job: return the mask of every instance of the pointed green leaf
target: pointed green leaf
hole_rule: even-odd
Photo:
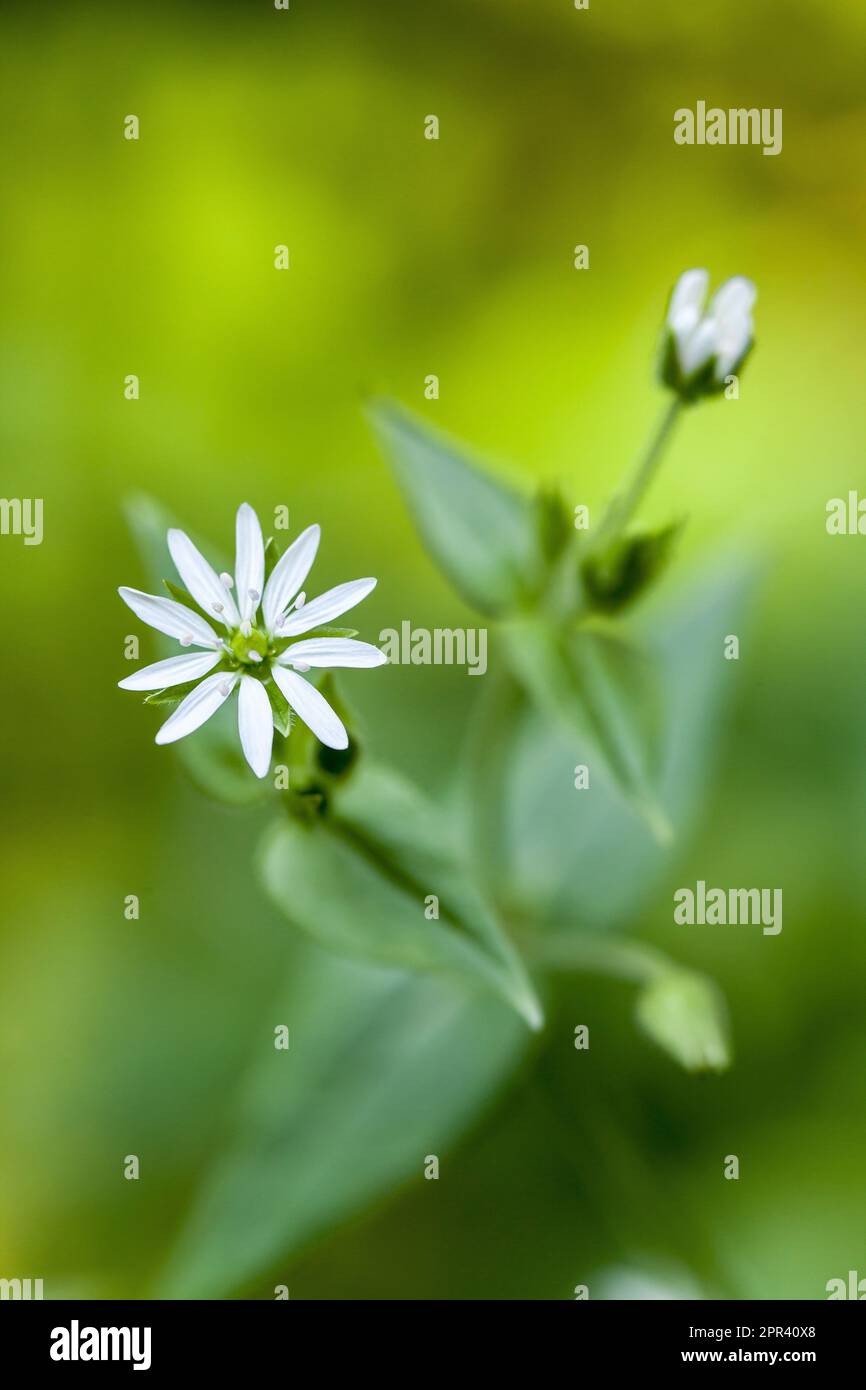
[[[219,1298],[246,1293],[261,1296],[261,1285],[291,1282],[291,1262],[309,1245],[342,1222],[421,1175],[424,1156],[432,1151],[441,1158],[515,1067],[529,1036],[513,1012],[490,996],[480,997],[442,980],[364,966],[322,952],[298,939],[286,987],[253,1043],[251,1064],[228,1128],[228,1140],[205,1175],[156,1296],[173,1299]],[[290,1028],[289,1051],[274,1050],[271,1019]]]
[[[394,471],[416,525],[432,558],[465,599],[483,611],[492,614],[513,611],[538,590],[546,570],[538,521],[533,504],[466,457],[462,450],[407,412],[382,403],[373,408],[372,417],[378,437]]]
[[[277,825],[266,835],[260,860],[263,879],[272,898],[296,926],[337,952],[412,970],[438,973],[473,983],[506,999],[535,1029],[541,1024],[541,1010],[521,960],[473,883],[442,816],[409,782],[364,760],[353,777],[335,793],[327,815],[309,826],[293,820]]]
[[[473,815],[475,860],[485,865],[485,886],[509,919],[600,930],[629,924],[646,908],[667,867],[667,853],[604,771],[592,730],[569,729],[563,718],[531,698],[515,679],[492,671],[486,680],[471,737],[467,801]],[[642,613],[637,635],[656,675],[655,711],[641,736],[650,740],[647,756],[658,798],[678,837],[690,830],[705,805],[708,775],[723,745],[721,717],[730,686],[721,652],[723,635],[743,631],[745,601],[754,581],[754,565],[738,558],[692,579],[687,595]],[[589,786],[577,787],[578,768],[588,768]]]
[[[542,713],[559,724],[562,731],[592,748],[597,772],[608,778],[662,841],[670,836],[670,827],[654,791],[654,748],[657,742],[659,707],[656,673],[651,662],[638,650],[608,633],[586,629],[567,635],[543,619],[528,619],[508,624],[503,628],[510,665]]]

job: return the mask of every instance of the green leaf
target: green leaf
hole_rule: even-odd
[[[373,424],[428,552],[462,596],[482,611],[493,614],[508,612],[522,605],[542,584],[546,571],[538,520],[532,503],[469,460],[457,446],[431,430],[422,421],[385,403],[372,409]]]
[[[373,968],[338,959],[299,942],[286,985],[263,1026],[230,1123],[228,1141],[201,1183],[156,1296],[175,1299],[220,1298],[247,1291],[255,1279],[291,1284],[290,1261],[322,1235],[412,1179],[420,1180],[426,1155],[434,1152],[445,1166],[449,1147],[516,1066],[528,1036],[514,1014],[491,997],[478,997],[442,980]],[[276,1051],[272,1028],[282,1022],[290,1029],[289,1051]]]
[[[653,1040],[688,1071],[722,1071],[730,1065],[729,1029],[725,1001],[718,987],[708,978],[695,972],[681,969],[672,969],[651,980],[638,995],[636,1015],[641,1027]]]
[[[475,860],[485,865],[485,886],[509,921],[600,930],[628,925],[644,911],[669,864],[667,849],[653,838],[641,817],[604,774],[594,737],[539,708],[514,679],[490,673],[471,733],[467,803],[471,811]],[[745,601],[754,581],[754,565],[736,558],[692,578],[686,597],[645,610],[636,635],[652,659],[657,681],[656,711],[646,727],[656,726],[649,760],[659,801],[677,836],[692,828],[705,805],[708,777],[723,744],[721,714],[731,686],[730,665],[721,658],[724,634],[743,631]],[[576,767],[589,768],[589,787],[575,788]]]
[[[534,1029],[541,1026],[541,1010],[523,964],[470,877],[444,818],[412,785],[396,775],[363,761],[354,776],[336,790],[328,815],[309,825],[293,820],[274,826],[266,835],[260,859],[262,877],[271,897],[294,925],[337,952],[411,970],[436,973],[473,983],[508,1001]]]
[[[252,772],[242,755],[237,726],[237,700],[228,700],[199,730],[174,745],[183,768],[199,791],[226,805],[241,806],[250,805],[263,801],[275,793],[270,776],[259,780]]]
[[[503,630],[509,662],[541,712],[565,732],[591,748],[597,774],[605,775],[641,816],[661,842],[670,838],[670,826],[654,791],[654,755],[660,714],[656,672],[652,662],[635,646],[630,646],[610,633],[586,628],[566,635],[544,619],[529,619],[507,624]]]
[[[660,575],[670,560],[675,542],[682,529],[682,522],[676,522],[654,532],[621,537],[586,557],[581,568],[585,592],[591,605],[600,611],[609,613],[618,612],[638,598]]]

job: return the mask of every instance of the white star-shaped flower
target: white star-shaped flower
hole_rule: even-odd
[[[313,564],[321,537],[319,525],[309,526],[281,556],[265,584],[265,547],[256,511],[244,502],[237,512],[235,575],[217,574],[186,534],[174,528],[168,531],[168,550],[187,591],[202,613],[175,600],[121,586],[118,594],[145,623],[179,641],[181,647],[201,649],[151,664],[118,682],[122,689],[150,692],[198,681],[155,735],[157,744],[173,743],[200,728],[238,687],[238,726],[243,755],[258,778],[266,777],[271,761],[274,718],[266,683],[271,678],[289,705],[323,744],[333,749],[346,749],[349,739],[343,723],[319,691],[299,673],[314,668],[379,666],[387,661],[385,654],[371,644],[338,635],[300,638],[347,612],[371,592],[377,581],[370,577],[339,584],[308,603],[301,588]]]

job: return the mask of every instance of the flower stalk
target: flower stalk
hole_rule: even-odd
[[[662,417],[626,487],[612,499],[599,527],[594,547],[621,534],[633,519],[656,473],[682,411],[683,401],[676,395],[666,408]]]

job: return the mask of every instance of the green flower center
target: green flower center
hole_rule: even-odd
[[[236,630],[229,640],[229,645],[238,662],[242,665],[253,667],[261,665],[269,654],[270,648],[267,634],[254,627],[248,635],[240,629]]]

